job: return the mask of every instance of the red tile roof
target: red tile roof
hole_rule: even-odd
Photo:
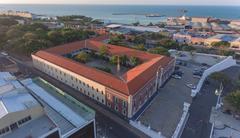
[[[173,60],[173,58],[169,57],[152,54],[132,49],[124,47],[106,44],[100,41],[106,39],[106,37],[102,36],[97,38],[86,40],[86,46],[91,49],[97,50],[101,45],[107,45],[109,54],[114,55],[121,55],[134,56],[140,58],[143,62],[143,63],[128,71],[120,77],[115,76],[111,74],[92,68],[80,63],[70,59],[64,57],[61,55],[67,54],[85,47],[85,41],[75,42],[59,46],[35,53],[34,55],[73,72],[94,81],[113,89],[118,91],[123,94],[128,95],[133,95],[140,89],[150,80],[156,75],[157,70],[160,66],[163,67],[168,66],[169,62]]]

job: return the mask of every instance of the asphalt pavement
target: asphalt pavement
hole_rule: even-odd
[[[190,107],[190,114],[189,118],[187,122],[184,130],[181,137],[184,138],[209,138],[212,124],[209,121],[212,107],[216,105],[217,100],[217,96],[215,95],[215,91],[217,87],[216,85],[213,85],[210,81],[210,85],[208,85],[204,84],[199,94],[194,98],[192,103]]]

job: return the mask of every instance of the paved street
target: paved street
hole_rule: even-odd
[[[97,132],[97,137],[102,138],[100,137],[111,138],[136,138],[140,137],[143,138],[147,137],[145,134],[129,125],[127,121],[120,118],[115,114],[109,111],[104,107],[96,102],[76,91],[70,87],[64,84],[33,68],[32,67],[31,63],[28,61],[22,61],[15,58],[10,58],[13,59],[17,62],[20,71],[24,74],[27,74],[24,76],[30,77],[39,76],[43,78],[64,91],[67,92],[78,100],[92,108],[96,111],[96,116]]]
[[[210,115],[212,107],[216,105],[217,97],[214,92],[215,92],[216,87],[215,87],[211,85],[204,85],[201,90],[199,94],[197,96],[193,101],[192,105],[190,107],[190,115],[189,120],[188,120],[182,135],[182,138],[209,138],[210,133],[211,129],[211,123],[209,123]]]

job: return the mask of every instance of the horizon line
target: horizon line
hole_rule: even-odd
[[[232,6],[236,7],[240,6],[240,4],[238,5],[228,5],[224,4],[226,5],[221,4],[217,5],[213,5],[209,4],[210,5],[204,4],[201,5],[197,4],[119,4],[121,3],[117,4],[113,4],[109,3],[103,4],[99,4],[95,3],[97,4],[77,3],[0,3],[0,5],[107,5],[111,6],[111,5],[113,6],[118,5],[122,6],[120,5],[125,6]]]

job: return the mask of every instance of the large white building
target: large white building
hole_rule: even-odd
[[[175,58],[152,54],[120,46],[106,44],[102,42],[107,39],[103,36],[94,38],[85,41],[81,41],[67,44],[48,49],[43,51],[39,51],[32,55],[33,63],[35,68],[64,83],[101,104],[104,105],[113,111],[124,117],[131,118],[139,111],[144,108],[147,102],[167,80],[174,71],[175,63]],[[142,63],[132,68],[130,68],[126,71],[120,69],[123,74],[111,74],[95,68],[96,65],[97,67],[100,63],[94,63],[95,66],[87,65],[68,58],[67,55],[75,55],[82,51],[92,53],[98,54],[99,48],[104,45],[106,46],[108,58],[111,56],[125,56],[128,58],[135,57],[139,59]],[[102,63],[101,65],[107,62]]]
[[[49,94],[49,91],[39,83],[41,79],[32,81],[31,79],[24,80],[20,82],[13,76],[7,72],[0,72],[0,137],[7,138],[25,138],[29,137],[36,138],[61,138],[70,137],[74,138],[83,137],[95,137],[95,123],[94,114],[84,106],[85,113],[79,114],[68,105],[62,103],[65,102],[72,102],[68,100],[61,101],[53,95]],[[49,87],[46,83],[46,88],[52,87],[54,90],[54,86],[49,85]],[[89,116],[86,119],[86,113]],[[42,79],[42,85],[44,82]]]

